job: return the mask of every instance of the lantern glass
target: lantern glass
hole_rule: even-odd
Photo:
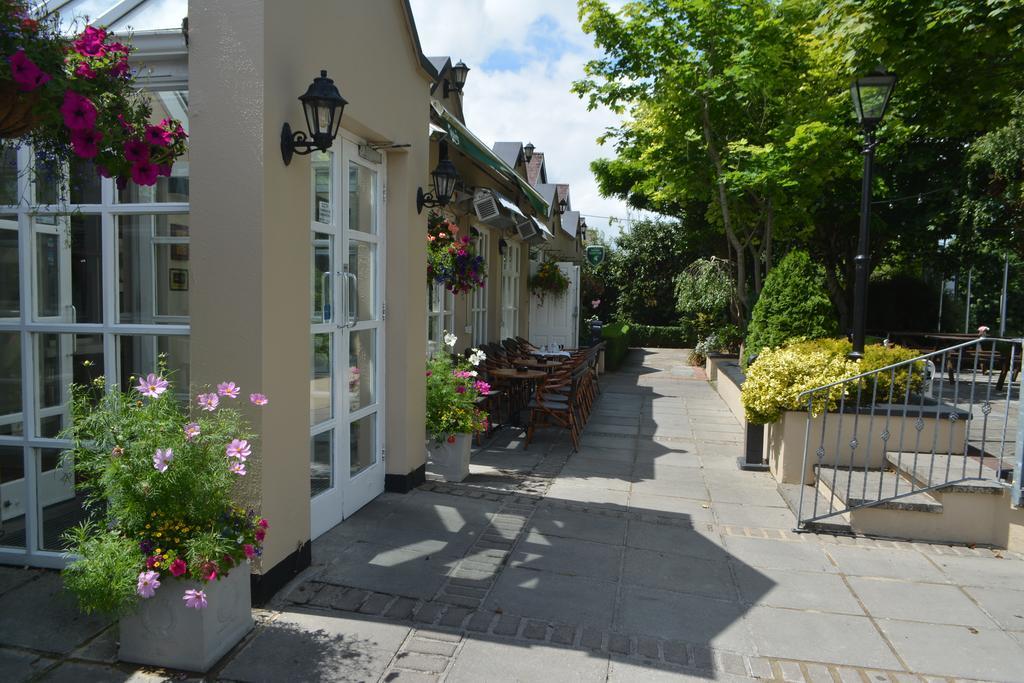
[[[433,179],[435,196],[437,201],[442,205],[447,204],[453,194],[458,175],[453,163],[449,159],[445,158],[440,160],[437,167],[431,174]]]
[[[326,71],[322,70],[319,77],[315,78],[305,93],[299,98],[302,104],[308,130],[314,141],[323,149],[327,149],[336,136],[344,107],[346,102],[334,84],[333,80],[327,77]]]
[[[858,79],[851,84],[851,93],[858,121],[862,126],[870,128],[879,124],[884,115],[896,82],[895,76],[882,72],[878,72]]]
[[[452,86],[454,90],[461,92],[468,76],[469,67],[465,63],[460,60],[457,64],[453,65],[450,70]]]

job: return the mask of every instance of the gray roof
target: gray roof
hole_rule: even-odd
[[[496,142],[491,150],[514,170],[523,146],[521,142]]]
[[[426,58],[433,66],[439,76],[450,62],[450,57],[446,56],[430,56]]]
[[[534,186],[537,191],[545,200],[552,209],[555,210],[557,203],[555,200],[557,187],[555,184],[539,183]]]
[[[566,211],[561,217],[561,222],[562,230],[575,240],[577,234],[580,217],[580,213],[577,211]]]

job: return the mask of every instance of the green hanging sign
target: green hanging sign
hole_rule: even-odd
[[[605,253],[605,246],[593,245],[586,248],[586,256],[589,263],[593,266],[599,266],[604,261]]]

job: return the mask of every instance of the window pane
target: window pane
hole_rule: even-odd
[[[0,446],[0,546],[26,548],[25,517],[25,506],[27,502],[27,493],[24,468],[23,449],[19,446]]]
[[[160,176],[154,186],[140,186],[133,182],[129,182],[126,187],[118,192],[118,201],[122,203],[175,202],[189,202],[189,160],[187,152],[172,165],[170,177]],[[189,129],[188,114],[188,91],[160,91],[150,93],[152,106],[151,123],[156,124],[166,118],[174,118],[180,121],[187,133]]]
[[[0,318],[17,318],[20,314],[19,254],[18,227],[16,216],[0,216]]]
[[[359,320],[371,320],[377,318],[376,301],[376,263],[377,245],[352,239],[349,243],[349,252],[348,271],[355,275],[356,301],[347,305],[354,308]]]
[[[36,304],[38,317],[55,317],[61,315],[60,296],[60,271],[61,249],[60,236],[53,233],[37,233],[35,238],[36,246]]]
[[[312,437],[311,442],[310,469],[310,480],[311,498],[333,487],[333,469],[332,465],[333,443],[333,430],[328,430]]]
[[[11,436],[23,436],[21,386],[21,361],[20,332],[0,332],[0,435]]]
[[[122,335],[117,337],[119,359],[118,378],[121,388],[125,390],[136,383],[130,378],[158,372],[160,356],[163,355],[170,374],[176,396],[184,401],[188,401],[190,374],[190,342],[188,336],[178,335]]]
[[[314,231],[312,245],[312,280],[311,284],[312,300],[311,321],[315,324],[333,321],[333,269],[332,265],[333,245],[333,237],[329,234]]]
[[[35,172],[32,178],[35,187],[36,203],[43,205],[58,204],[61,175],[61,170],[58,163],[49,161],[37,156],[35,160]]]
[[[350,163],[349,168],[349,220],[348,229],[368,233],[376,233],[377,226],[376,205],[376,173],[358,164]]]
[[[101,204],[101,180],[92,161],[73,157],[70,163],[70,203],[75,204]]]
[[[38,435],[45,438],[55,438],[66,425],[66,407],[69,383],[86,385],[104,374],[104,361],[102,335],[82,335],[49,333],[36,335],[36,353],[37,379],[36,402]]]
[[[100,215],[74,215],[70,217],[71,235],[71,252],[70,259],[71,277],[72,321],[83,323],[99,323],[103,322],[102,307],[102,276],[103,272],[102,253],[101,220]]]
[[[41,223],[44,217],[35,217],[36,269],[36,313],[38,318],[56,318],[64,322],[102,323],[102,268],[101,219],[99,215],[76,214],[69,217],[60,217],[55,228]]]
[[[310,402],[311,424],[315,425],[323,422],[333,417],[332,400],[332,378],[333,374],[332,343],[333,334],[328,333],[321,333],[312,335],[312,374],[310,388]]]
[[[334,213],[332,195],[332,157],[331,153],[316,152],[311,161],[313,176],[313,203],[313,214],[315,222],[332,225]]]
[[[350,340],[348,379],[349,404],[350,413],[375,403],[375,374],[376,349],[375,344],[376,330],[364,330],[351,333]]]
[[[188,322],[190,277],[189,260],[189,216],[185,214],[118,216],[119,282],[120,322],[140,324],[180,324]]]
[[[66,549],[61,537],[69,528],[79,525],[86,517],[82,497],[75,492],[75,473],[70,461],[62,463],[61,458],[62,451],[58,449],[41,449],[37,452],[38,464],[36,485],[40,524],[39,529],[39,547],[44,550],[60,551]]]
[[[350,424],[350,476],[355,476],[375,463],[377,450],[376,443],[376,412]]]
[[[18,177],[17,154],[17,148],[5,147],[0,150],[0,205],[8,205],[19,204],[17,182]]]

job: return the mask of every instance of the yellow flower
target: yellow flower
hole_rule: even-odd
[[[154,512],[151,512],[151,517],[156,517],[157,514],[156,511],[152,511]]]
[[[156,556],[157,555],[159,555],[162,553],[162,549],[161,548],[157,548],[155,551]]]
[[[157,568],[161,567],[161,563],[159,561],[155,561],[157,562],[154,562],[154,567]]]
[[[162,536],[162,532],[158,531],[153,535],[158,538]]]
[[[150,529],[151,527],[151,525],[147,523],[145,526],[146,529]]]

